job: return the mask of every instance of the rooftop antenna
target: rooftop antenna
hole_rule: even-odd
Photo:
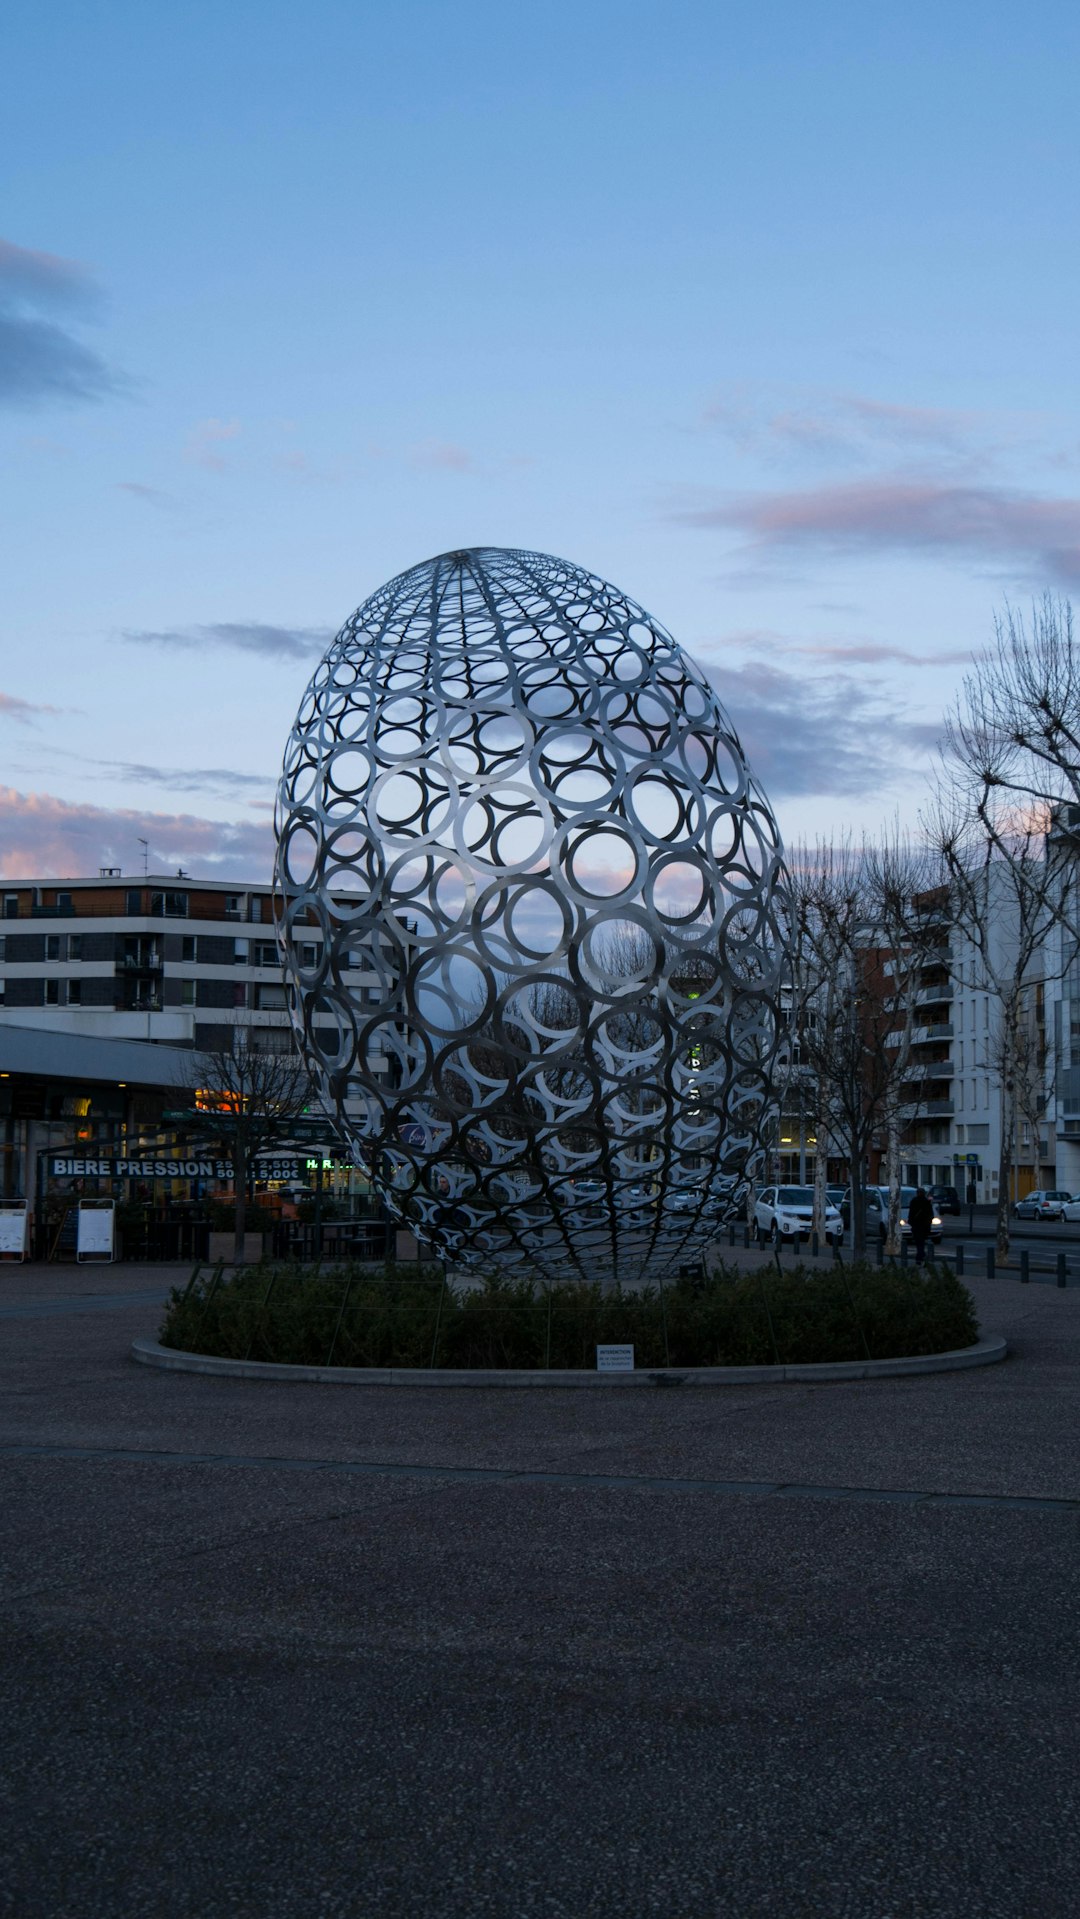
[[[144,877],[148,877],[148,839],[137,836],[143,849],[143,855]]]

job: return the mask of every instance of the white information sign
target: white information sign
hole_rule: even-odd
[[[112,1260],[114,1252],[114,1206],[90,1205],[81,1201],[78,1211],[77,1232],[77,1260],[89,1257]]]
[[[24,1201],[17,1204],[10,1203],[0,1208],[0,1256],[13,1256],[23,1259],[27,1252],[29,1211]]]
[[[596,1367],[598,1372],[625,1372],[634,1370],[634,1344],[613,1344],[607,1345],[597,1344],[596,1349]]]

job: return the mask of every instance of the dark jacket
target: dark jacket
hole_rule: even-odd
[[[934,1213],[932,1201],[923,1189],[919,1189],[910,1202],[908,1209],[908,1221],[913,1238],[926,1239],[930,1234]]]

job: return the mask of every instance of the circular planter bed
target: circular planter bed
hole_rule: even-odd
[[[801,1377],[807,1368],[828,1368],[833,1377],[851,1377],[985,1362],[1005,1350],[980,1341],[973,1301],[948,1269],[835,1264],[827,1268],[762,1269],[750,1274],[721,1269],[711,1277],[611,1293],[586,1285],[549,1288],[527,1280],[487,1279],[460,1290],[433,1267],[375,1269],[344,1265],[322,1273],[289,1265],[248,1268],[229,1276],[196,1273],[188,1287],[172,1293],[158,1342],[137,1341],[136,1357],[152,1363],[204,1370],[271,1370],[280,1378],[301,1367],[310,1375],[390,1382],[490,1383],[495,1375],[524,1384],[698,1379],[701,1375]],[[597,1346],[633,1346],[634,1372],[597,1374]]]

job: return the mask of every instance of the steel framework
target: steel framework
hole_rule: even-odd
[[[699,1251],[758,1164],[772,1089],[787,946],[784,872],[776,822],[705,675],[645,611],[603,580],[555,557],[522,551],[475,549],[438,556],[389,581],[346,622],[309,684],[287,747],[276,816],[279,929],[295,1028],[326,1105],[398,1215],[448,1259],[606,1281],[659,1277]],[[361,958],[380,980],[361,994],[351,982]],[[390,1075],[372,1073],[367,1060],[387,1054]]]

